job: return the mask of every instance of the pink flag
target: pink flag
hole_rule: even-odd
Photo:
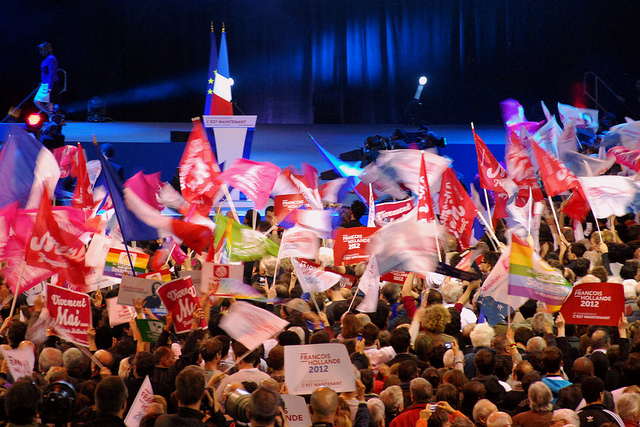
[[[164,207],[158,200],[156,196],[162,185],[160,178],[160,172],[148,175],[144,174],[140,171],[130,178],[124,183],[124,188],[130,188],[142,200],[150,206],[157,210],[161,211]]]
[[[630,150],[622,146],[617,146],[610,148],[607,152],[607,157],[612,156],[616,157],[616,162],[633,170],[638,173],[640,173],[640,150]]]
[[[78,147],[71,145],[66,145],[53,149],[52,151],[60,169],[60,179],[66,178],[73,175],[73,171],[77,166],[77,160]],[[79,151],[82,151],[81,147]]]
[[[431,195],[427,179],[426,167],[424,157],[421,162],[419,183],[418,202],[418,208],[417,217],[418,221],[425,221],[430,222],[436,220],[433,212]]]
[[[379,292],[380,286],[380,275],[375,255],[372,256],[369,261],[365,269],[365,271],[358,283],[358,288],[366,295],[362,301],[356,308],[359,312],[368,313],[376,312],[378,307]]]
[[[447,168],[442,176],[442,183],[439,198],[440,220],[447,228],[449,232],[455,236],[462,248],[468,248],[471,236],[473,223],[477,210],[470,197],[460,183],[452,169]]]
[[[260,210],[264,208],[279,175],[282,169],[269,162],[258,162],[242,158],[238,158],[233,165],[219,175],[216,179],[219,182],[225,182],[244,193],[247,197],[255,203],[255,209]]]

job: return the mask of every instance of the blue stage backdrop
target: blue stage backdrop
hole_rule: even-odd
[[[6,111],[38,86],[40,58],[36,46],[44,40],[52,42],[60,67],[68,71],[69,87],[61,99],[71,118],[86,118],[86,100],[98,95],[107,101],[107,115],[118,121],[187,121],[203,112],[208,62],[210,21],[214,22],[218,40],[223,21],[226,25],[234,99],[245,114],[257,114],[261,123],[310,123],[315,121],[355,123],[401,123],[404,119],[405,107],[414,94],[419,76],[430,78],[422,97],[424,117],[431,123],[499,122],[498,101],[508,97],[519,99],[533,118],[542,118],[538,101],[573,103],[578,100],[584,72],[594,71],[627,100],[626,104],[611,100],[605,108],[628,115],[637,105],[634,83],[640,72],[640,57],[635,54],[640,33],[640,9],[634,1],[616,2],[565,0],[512,1],[502,0],[279,0],[259,1],[237,0],[152,0],[62,1],[3,1],[0,25],[4,48],[0,77],[0,111]]]

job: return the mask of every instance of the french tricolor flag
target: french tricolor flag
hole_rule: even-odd
[[[233,115],[233,110],[231,102],[231,83],[232,81],[230,77],[227,45],[226,40],[226,34],[223,26],[219,52],[217,70],[213,87],[213,95],[211,101],[211,115]]]

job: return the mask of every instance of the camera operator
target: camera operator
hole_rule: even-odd
[[[207,390],[205,390],[205,376],[203,370],[193,365],[190,365],[181,371],[176,378],[175,382],[178,401],[178,407],[177,414],[159,416],[154,425],[156,427],[203,427],[207,425],[215,425],[219,427],[225,427],[225,419],[222,411],[220,411]],[[207,399],[207,403],[215,405],[215,409],[211,411],[213,416],[208,419],[206,425],[203,421],[206,416],[201,410],[203,406],[203,399]]]

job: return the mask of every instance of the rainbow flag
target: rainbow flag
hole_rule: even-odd
[[[106,276],[121,278],[124,274],[132,275],[136,275],[145,273],[150,256],[144,253],[132,251],[129,251],[134,268],[135,274],[132,274],[129,259],[125,250],[110,248],[106,260],[103,275]]]
[[[548,264],[531,248],[514,234],[511,249],[508,294],[534,299],[552,306],[561,306],[572,290],[572,286],[562,275]]]
[[[172,280],[171,273],[172,272],[168,269],[163,269],[165,270],[161,270],[158,272],[151,272],[143,274],[138,274],[137,277],[140,278],[145,278],[163,281],[167,282]]]

